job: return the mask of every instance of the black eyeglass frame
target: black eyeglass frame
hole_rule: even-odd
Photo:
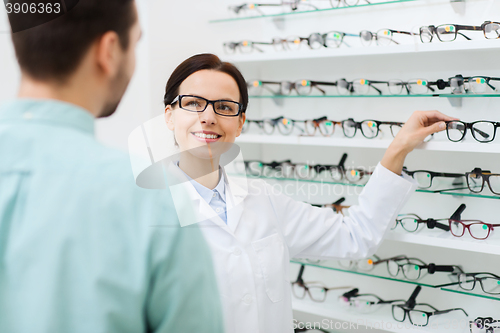
[[[430,185],[426,187],[421,187],[419,186],[420,189],[427,189],[432,187],[434,178],[457,178],[466,177],[466,175],[465,174],[453,173],[435,172],[426,170],[418,170],[410,171],[405,167],[403,167],[403,171],[410,176],[414,178],[415,173],[425,173],[429,174],[431,178],[430,181]]]
[[[353,138],[357,135],[357,130],[359,129],[364,137],[368,139],[372,139],[377,138],[380,132],[380,126],[383,125],[387,125],[391,126],[391,134],[395,137],[393,130],[392,131],[393,126],[397,126],[401,127],[405,124],[401,122],[399,122],[379,121],[370,119],[364,120],[360,122],[355,121],[353,118],[351,118],[344,120],[341,122],[342,128],[344,135],[348,138]],[[377,129],[376,134],[372,137],[368,137],[364,132],[362,127],[362,123],[370,121],[371,121],[377,124]],[[354,123],[354,132],[351,136],[346,134],[345,124],[349,121]]]
[[[495,139],[497,130],[500,126],[500,122],[489,121],[483,120],[471,122],[470,123],[462,121],[446,121],[446,130],[448,139],[453,142],[458,142],[462,141],[465,137],[468,129],[470,130],[472,135],[475,140],[481,143],[487,143],[491,142]],[[494,126],[493,134],[490,139],[482,141],[476,137],[476,132],[484,138],[488,138],[490,135],[474,127],[474,125],[479,123],[488,123]],[[463,130],[461,138],[457,140],[451,139],[450,135],[449,130],[455,128],[450,128],[452,123],[459,124],[463,126],[463,128],[457,130]]]
[[[434,315],[445,314],[454,311],[461,311],[467,316],[468,316],[467,312],[462,308],[455,308],[444,310],[439,310],[433,306],[429,304],[425,303],[416,303],[415,306],[428,306],[435,311],[427,311],[411,308],[406,307],[405,305],[397,304],[392,304],[392,313],[393,319],[399,322],[404,322],[407,317],[412,325],[418,325],[419,327],[423,327],[427,326],[429,322],[429,318]],[[414,324],[410,314],[411,311],[423,313],[426,315],[426,324]],[[402,320],[397,319],[394,313],[395,308],[399,308],[404,310],[404,315]]]
[[[177,103],[179,104],[179,108],[189,112],[201,113],[205,111],[207,109],[208,105],[212,105],[214,113],[221,116],[228,117],[234,117],[238,116],[242,113],[243,105],[243,104],[235,101],[229,100],[222,100],[224,99],[216,100],[209,100],[205,98],[199,96],[193,95],[179,95],[169,104],[172,106]],[[182,107],[182,99],[185,97],[191,97],[200,99],[206,101],[206,104],[203,110],[197,111],[190,110]],[[238,105],[238,113],[234,115],[230,115],[218,113],[215,106],[215,103],[219,103],[221,102],[229,102]]]

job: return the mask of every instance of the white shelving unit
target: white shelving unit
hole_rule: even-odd
[[[338,48],[326,48],[310,50],[305,47],[301,50],[295,51],[275,51],[269,45],[263,53],[255,51],[247,54],[238,53],[225,55],[225,59],[236,64],[249,63],[276,62],[288,60],[300,60],[304,61],[324,59],[333,59],[339,57],[353,57],[384,56],[393,58],[404,56],[419,57],[423,54],[432,54],[432,56],[457,54],[458,52],[461,56],[470,57],[480,54],[484,55],[485,53],[496,54],[500,45],[500,40],[485,40],[463,41],[456,41],[452,43],[446,43],[435,41],[428,43],[422,43],[418,40],[411,44],[388,46],[369,46],[365,47],[361,46],[351,47],[342,46]]]
[[[401,45],[387,46],[361,46],[356,37],[344,37],[351,47],[327,48],[312,50],[303,44],[299,51],[277,51],[271,46],[262,46],[262,52],[223,54],[222,59],[238,65],[247,80],[293,81],[300,79],[327,81],[361,78],[377,80],[425,78],[429,80],[446,79],[460,73],[465,76],[480,75],[500,77],[500,64],[498,60],[500,39],[488,40],[479,32],[463,31],[474,40],[468,41],[460,37],[454,42],[421,43],[418,36],[397,36]],[[301,15],[256,18],[213,23],[221,33],[220,44],[232,41],[271,41],[274,37],[307,36],[312,33],[336,30],[355,34],[364,29],[371,31],[386,28],[416,32],[420,26],[446,24],[479,25],[486,20],[499,21],[500,2],[491,0],[468,0],[464,4],[446,0],[421,0],[404,3],[326,11]],[[437,110],[465,121],[483,120],[500,121],[500,96],[451,96],[447,89],[433,94],[449,94],[445,96],[410,96],[371,98],[360,96],[349,98],[333,98],[335,93],[319,98],[297,96],[277,98],[257,96],[251,99],[247,118],[254,119],[283,116],[293,119],[314,119],[325,115],[330,119],[369,119],[405,121],[414,110]],[[358,166],[375,165],[372,157],[380,155],[393,142],[390,132],[382,138],[366,139],[359,132],[355,138],[346,138],[337,130],[333,137],[262,134],[254,126],[249,132],[238,137],[236,142],[255,153],[252,158],[268,162],[289,159],[296,161],[315,161],[319,163],[335,163],[344,152],[349,153],[349,164]],[[500,275],[500,238],[493,233],[487,240],[477,241],[468,236],[458,238],[444,232],[424,229],[413,234],[400,230],[389,231],[381,246],[383,258],[403,254],[415,256],[426,262],[461,265],[466,272],[486,271]],[[436,135],[434,140],[419,146],[405,164],[409,170],[423,169],[444,172],[462,172],[472,167],[481,166],[494,172],[500,172],[500,132],[497,139],[490,144],[480,144],[467,134],[466,140],[458,143],[448,141],[445,134]],[[491,223],[500,223],[496,213],[498,202],[494,198],[416,193],[400,212],[413,212],[426,217],[448,216],[460,203],[467,203],[466,218],[486,218]],[[379,327],[384,332],[469,332],[468,328],[454,329],[430,325],[424,328],[404,327],[408,322],[398,324],[392,317],[389,306],[374,313],[364,315],[342,309],[338,304],[313,302],[293,299],[293,310],[327,319],[356,323],[360,320],[391,323],[392,327]],[[308,266],[304,273],[310,281],[320,281],[332,286],[342,283],[354,284],[364,293],[374,293],[385,299],[396,299],[408,297],[416,285],[408,282]],[[417,301],[431,304],[439,309],[459,307],[465,308],[471,317],[447,314],[440,319],[473,320],[477,316],[491,316],[500,318],[500,302],[498,298],[480,294],[480,289],[475,288],[476,295],[444,290],[426,285]],[[354,205],[357,195],[346,191],[347,202]],[[320,197],[318,202],[331,202],[329,197]],[[241,0],[227,0],[233,4],[242,4]],[[371,329],[360,328],[359,332],[365,332]]]
[[[422,245],[464,251],[474,252],[480,254],[485,254],[500,255],[500,239],[491,236],[485,240],[477,240],[473,239],[467,235],[459,238],[445,232],[441,232],[434,230],[423,230],[413,233],[394,231],[387,233],[385,240],[397,242]]]
[[[254,134],[242,134],[235,142],[240,143],[269,144],[290,145],[317,146],[367,148],[387,149],[392,141],[379,139],[333,138],[314,136],[315,137],[299,136],[264,135]],[[458,143],[452,142],[438,142],[436,141],[424,143],[416,149],[435,151],[450,151],[459,152],[482,153],[500,153],[500,144],[494,143],[487,144],[462,142]]]

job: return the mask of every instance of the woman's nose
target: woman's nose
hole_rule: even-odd
[[[213,104],[208,104],[206,110],[200,113],[199,114],[199,119],[201,123],[210,124],[216,124],[217,122],[217,116],[215,112]]]

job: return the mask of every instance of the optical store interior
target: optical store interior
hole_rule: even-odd
[[[418,189],[401,208],[395,221],[374,254],[360,260],[292,258],[286,270],[291,287],[294,332],[500,332],[500,22],[500,0],[262,0],[257,4],[241,0],[185,0],[179,1],[137,0],[143,36],[138,46],[136,72],[115,116],[97,120],[96,138],[108,146],[128,152],[130,134],[140,126],[165,114],[163,99],[167,78],[181,62],[195,54],[212,53],[238,67],[247,82],[249,101],[243,132],[236,140],[246,160],[227,172],[261,179],[273,186],[287,189],[286,196],[349,216],[349,207],[359,204],[358,198],[390,144],[414,111],[436,110],[458,120],[447,122],[446,130],[429,136],[406,159],[403,170],[418,183]],[[0,102],[15,96],[21,78],[8,31],[7,15],[0,13]],[[168,132],[168,146],[174,137]]]

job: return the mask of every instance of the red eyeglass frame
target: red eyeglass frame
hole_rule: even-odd
[[[478,220],[457,220],[449,219],[450,232],[453,236],[457,237],[461,237],[465,234],[465,230],[467,229],[471,237],[478,240],[483,240],[487,239],[495,227],[500,227],[500,224],[494,224],[486,223],[482,221]],[[488,234],[483,238],[474,237],[470,231],[470,226],[475,224],[480,224],[488,226]],[[453,233],[452,228],[452,223],[455,223],[453,222],[459,223],[463,225],[463,231],[461,235],[457,235]],[[470,224],[465,224],[464,222],[468,223]]]

